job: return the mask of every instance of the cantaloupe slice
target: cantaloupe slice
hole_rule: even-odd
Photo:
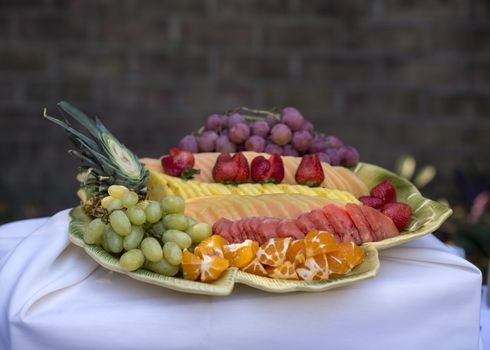
[[[325,177],[322,187],[333,189],[338,189],[352,193],[356,197],[368,194],[368,189],[364,183],[354,174],[349,169],[342,167],[332,166],[327,163],[322,163]],[[201,182],[209,183],[213,183],[212,170],[219,153],[214,152],[208,153],[200,153],[194,154],[195,160],[195,168],[200,169],[200,174],[195,176],[194,179]],[[282,184],[296,184],[295,175],[297,169],[301,161],[301,157],[282,156],[285,170],[285,176]],[[140,160],[148,169],[158,173],[164,172],[159,159],[144,158]],[[243,152],[249,163],[257,156],[262,155],[267,158],[271,155],[253,152]]]
[[[346,202],[335,200],[322,196],[311,196],[299,194],[265,194],[256,196],[250,195],[234,195],[223,195],[194,198],[186,201],[185,214],[199,221],[206,222],[212,225],[221,218],[223,218],[234,221],[249,217],[257,217],[264,216],[285,219],[295,219],[301,214],[327,205],[333,203],[344,206]]]

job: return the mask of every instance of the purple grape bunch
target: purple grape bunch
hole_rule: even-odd
[[[356,165],[359,161],[359,153],[354,147],[345,144],[339,137],[316,132],[313,123],[305,119],[299,110],[293,107],[286,107],[280,111],[258,111],[245,108],[241,108],[225,115],[213,114],[208,117],[204,125],[198,132],[184,136],[179,143],[179,147],[194,153],[205,152],[226,152],[249,151],[271,153],[287,156],[301,156],[307,154],[317,154],[322,162],[326,162],[334,166],[342,166],[351,167]]]

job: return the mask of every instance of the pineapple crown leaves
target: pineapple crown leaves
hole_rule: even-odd
[[[44,113],[44,117],[66,130],[68,136],[77,149],[68,151],[72,154],[82,160],[83,165],[82,169],[87,170],[96,177],[100,185],[104,183],[109,185],[114,183],[123,184],[139,192],[144,190],[148,176],[148,173],[135,155],[115,138],[96,116],[93,120],[76,108],[67,102],[63,101],[58,104],[64,120],[61,120],[47,115],[45,108]],[[89,131],[90,137],[75,129],[65,117],[65,113],[74,119]],[[92,184],[91,181],[86,181],[86,185]],[[97,184],[96,180],[93,185]]]

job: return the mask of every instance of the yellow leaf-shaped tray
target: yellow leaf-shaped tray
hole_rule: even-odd
[[[90,220],[79,207],[72,210],[70,214],[72,219],[69,226],[70,239],[73,243],[85,249],[88,255],[105,268],[125,274],[137,280],[175,290],[189,293],[222,296],[229,295],[232,291],[235,283],[240,283],[272,293],[281,293],[299,291],[317,292],[348,285],[355,282],[375,277],[379,266],[379,262],[377,250],[392,247],[435,231],[452,213],[451,209],[439,203],[423,197],[412,183],[397,175],[377,166],[361,163],[353,170],[370,188],[389,177],[393,178],[393,184],[397,190],[398,200],[409,204],[413,210],[413,216],[408,228],[398,236],[383,241],[364,244],[362,247],[367,255],[364,262],[355,268],[348,274],[340,278],[330,280],[309,282],[299,281],[280,280],[257,276],[242,272],[235,268],[230,268],[216,281],[212,283],[204,283],[185,280],[179,277],[168,277],[142,269],[132,272],[128,272],[121,268],[117,258],[96,245],[86,245],[83,241],[83,230]]]

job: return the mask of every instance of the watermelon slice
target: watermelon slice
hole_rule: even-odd
[[[303,214],[302,214],[295,220],[298,227],[305,235],[311,231],[316,229],[316,225],[309,219],[308,214],[310,213],[305,213]]]
[[[392,220],[377,210],[367,206],[360,207],[370,226],[372,230],[375,241],[377,241],[396,236],[400,233],[399,232]]]
[[[360,207],[356,205],[347,204],[345,208],[351,219],[358,230],[362,241],[365,242],[370,242],[374,240],[374,235],[372,230]]]
[[[335,205],[327,205],[322,209],[329,222],[331,223],[335,230],[341,237],[343,242],[347,242],[352,241],[358,244],[362,243],[359,232],[350,217],[344,209]]]
[[[305,237],[304,233],[298,228],[294,220],[293,220],[284,219],[279,222],[277,229],[277,233],[279,237],[292,237],[295,239],[301,239]]]
[[[330,231],[339,242],[354,242],[358,244],[366,242],[378,241],[396,236],[400,233],[392,220],[387,216],[373,208],[366,206],[359,206],[352,204],[348,204],[345,209],[334,204],[329,204],[323,208],[314,210],[300,215],[295,219],[282,219],[271,217],[249,217],[232,222],[223,218],[217,221],[213,227],[214,233],[220,234],[231,243],[236,243],[251,239],[262,244],[271,238],[282,237],[291,237],[299,240],[312,230]]]
[[[276,229],[280,221],[280,219],[272,218],[265,218],[261,223],[258,229],[258,231],[262,237],[263,239],[264,240],[258,242],[261,244],[265,243],[269,239],[277,237]]]
[[[334,228],[328,220],[322,210],[323,209],[316,209],[308,213],[308,219],[315,225],[317,230],[327,231],[333,234],[337,240],[341,237],[336,233]]]

